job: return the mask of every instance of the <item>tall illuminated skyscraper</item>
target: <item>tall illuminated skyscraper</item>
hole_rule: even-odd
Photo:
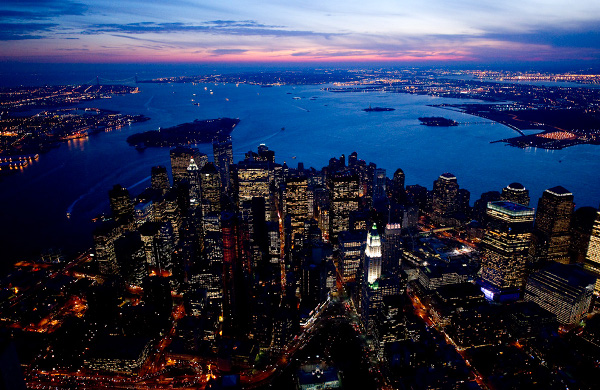
[[[449,224],[452,216],[457,211],[457,203],[459,186],[458,185],[456,176],[450,173],[443,173],[438,179],[434,181],[433,188],[432,218],[435,223],[444,224]]]
[[[600,294],[600,211],[598,211],[596,219],[593,225],[592,232],[589,243],[587,253],[586,259],[584,264],[584,268],[591,272],[598,277],[596,282],[594,291],[597,295]]]
[[[534,231],[530,253],[530,258],[533,262],[549,260],[567,264],[569,263],[569,249],[571,237],[570,230],[570,226],[574,207],[573,198],[573,194],[561,186],[557,186],[544,191],[538,203],[538,208],[535,222]]]
[[[374,224],[369,232],[368,231],[365,251],[364,270],[364,275],[367,283],[372,284],[381,277],[382,265],[382,261],[381,240],[377,230],[376,224]]]
[[[197,207],[201,201],[201,190],[200,175],[199,168],[194,159],[192,158],[187,169],[190,197],[190,206],[193,208]]]
[[[506,187],[502,189],[501,199],[507,201],[524,205],[529,206],[530,199],[529,192],[522,184],[514,182],[510,184]]]
[[[306,220],[308,213],[307,188],[307,181],[306,177],[289,178],[286,183],[285,194],[285,214],[291,217],[292,238],[294,234],[303,234],[304,230],[304,221]]]
[[[239,207],[241,207],[244,202],[251,201],[253,197],[261,197],[265,199],[265,219],[270,220],[271,214],[270,199],[271,197],[270,186],[272,179],[272,172],[270,162],[246,160],[237,163],[237,187]]]
[[[350,213],[359,209],[359,177],[349,172],[342,172],[333,175],[329,180],[330,202],[330,233],[329,237],[330,241],[337,243],[337,237],[340,232],[350,230]]]
[[[233,163],[233,156],[232,141],[230,135],[223,139],[215,139],[213,142],[213,146],[214,162],[215,166],[219,172],[223,189],[227,192],[230,190],[230,167]]]
[[[207,163],[200,171],[201,200],[203,216],[211,212],[221,212],[221,185],[220,176],[214,165],[211,163]]]
[[[482,268],[483,290],[488,298],[500,299],[513,298],[517,297],[525,282],[525,270],[531,238],[531,233],[534,217],[534,209],[518,204],[504,201],[488,202],[487,213],[489,220],[489,228],[481,243],[482,253]]]

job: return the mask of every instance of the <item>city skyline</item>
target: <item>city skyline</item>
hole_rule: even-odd
[[[337,63],[360,62],[441,63],[527,63],[574,62],[591,65],[600,58],[599,37],[600,4],[585,0],[567,4],[556,1],[507,1],[500,3],[462,1],[449,3],[435,0],[425,2],[400,4],[392,1],[380,1],[365,3],[294,1],[283,4],[275,1],[259,2],[174,1],[168,3],[153,1],[122,1],[117,4],[109,1],[19,1],[9,0],[0,5],[0,61],[116,63],[141,62],[238,62]]]

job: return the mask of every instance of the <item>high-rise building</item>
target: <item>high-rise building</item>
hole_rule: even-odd
[[[386,197],[386,183],[387,179],[386,174],[386,170],[381,168],[377,168],[374,172],[373,183],[373,200],[382,199]]]
[[[222,187],[228,193],[230,189],[230,167],[233,163],[233,156],[232,141],[230,135],[222,139],[215,139],[213,143],[214,163],[220,175]]]
[[[128,190],[120,185],[116,184],[109,192],[110,205],[113,216],[115,220],[126,219],[133,216],[134,207]]]
[[[162,195],[163,195],[168,191],[170,187],[168,175],[166,167],[162,166],[154,166],[151,170],[151,187]]]
[[[359,209],[359,177],[349,172],[343,172],[332,175],[329,180],[330,200],[330,229],[329,240],[336,244],[338,234],[343,231],[350,230],[350,213]]]
[[[458,192],[459,188],[456,176],[450,173],[443,173],[438,179],[434,181],[433,188],[432,218],[435,223],[442,224],[452,224],[452,218],[457,210],[458,204]]]
[[[549,260],[567,264],[570,261],[569,256],[569,249],[571,237],[570,231],[570,227],[574,206],[573,199],[573,194],[561,186],[557,186],[544,191],[541,198],[539,199],[530,254],[530,260],[533,262]]]
[[[265,218],[270,221],[271,215],[271,191],[272,172],[270,163],[261,161],[242,161],[237,164],[237,188],[239,207],[246,201],[251,201],[253,197],[261,197],[265,199]]]
[[[357,231],[353,232],[345,231],[338,236],[339,247],[338,269],[343,283],[352,282],[356,280],[357,275],[361,262],[361,258],[363,260],[366,241],[366,231]]]
[[[400,261],[402,254],[402,225],[398,224],[388,223],[385,228],[382,243],[382,272],[389,274],[396,274],[400,267]]]
[[[190,206],[193,208],[197,207],[201,201],[201,191],[200,174],[199,167],[196,163],[194,159],[192,158],[187,169],[188,176],[189,190]]]
[[[187,171],[191,159],[194,159],[196,163],[200,168],[207,162],[207,158],[206,154],[200,152],[197,148],[192,148],[179,146],[170,150],[171,168],[173,179],[173,183],[175,184],[188,178]]]
[[[285,214],[291,217],[292,238],[294,234],[303,234],[304,226],[304,221],[307,217],[308,213],[307,188],[307,181],[306,177],[296,177],[294,178],[289,178],[286,183],[285,192],[285,199],[284,210]]]
[[[500,300],[517,297],[525,282],[525,270],[531,238],[531,233],[534,217],[534,209],[518,204],[504,201],[488,202],[489,228],[482,241],[482,268],[483,290],[487,297]]]
[[[595,287],[595,293],[600,295],[600,211],[598,211],[597,216],[594,222],[590,239],[588,246],[587,253],[584,265],[585,269],[591,272],[598,277]]]
[[[367,284],[373,284],[381,275],[382,263],[381,239],[378,233],[376,224],[374,224],[369,232],[368,231],[365,251],[364,270],[364,276]]]
[[[579,207],[573,214],[571,226],[571,239],[570,252],[571,262],[576,263],[584,263],[586,258],[595,220],[597,216],[598,210],[593,207]]]
[[[214,165],[211,163],[207,163],[200,171],[201,200],[202,212],[204,216],[211,212],[221,212],[221,183],[220,176]]]
[[[570,265],[554,263],[550,263],[542,269],[530,275],[525,290],[524,300],[534,302],[557,316],[558,322],[562,324],[577,324],[589,308],[593,293],[596,278],[588,274],[577,265]]]
[[[515,182],[510,184],[506,187],[502,189],[501,200],[503,200],[528,206],[530,201],[529,190],[525,188],[522,184]]]
[[[392,181],[392,185],[391,192],[392,200],[398,203],[402,203],[404,199],[405,191],[405,174],[402,169],[398,168],[395,172]]]

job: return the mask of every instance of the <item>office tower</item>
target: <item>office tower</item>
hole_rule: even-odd
[[[458,191],[456,205],[456,212],[458,213],[458,217],[463,220],[467,219],[471,215],[470,200],[470,192],[465,189],[459,189]]]
[[[574,205],[573,200],[573,194],[561,186],[557,186],[544,191],[539,201],[534,228],[530,253],[530,258],[532,262],[544,261],[549,260],[567,264],[569,263],[570,227]]]
[[[105,223],[95,229],[93,236],[94,242],[94,250],[95,254],[94,258],[98,265],[99,272],[103,275],[117,274],[119,271],[115,249],[115,241],[120,237],[120,232],[117,226],[113,223]]]
[[[558,322],[562,324],[575,324],[579,322],[588,310],[591,302],[596,278],[588,274],[577,265],[571,265],[555,263],[548,263],[544,268],[530,275],[525,290],[524,300],[534,302],[543,308],[556,315]]]
[[[423,186],[417,184],[415,185],[411,185],[406,187],[406,192],[407,196],[412,203],[416,204],[421,212],[422,212],[428,209],[428,190]]]
[[[395,172],[391,183],[390,194],[391,200],[399,204],[403,203],[405,199],[405,175],[402,169],[398,168]]]
[[[503,200],[528,206],[530,201],[529,190],[525,188],[522,184],[514,182],[510,184],[506,187],[502,189],[501,200]]]
[[[364,261],[364,270],[363,270],[366,283],[373,284],[381,276],[382,262],[381,239],[378,233],[376,224],[373,225],[367,236]]]
[[[236,176],[238,199],[238,206],[241,206],[243,202],[251,201],[253,197],[261,197],[265,199],[266,211],[265,216],[266,220],[270,220],[272,215],[271,200],[271,189],[272,173],[270,163],[259,161],[242,161],[237,164]]]
[[[230,167],[233,163],[233,158],[232,141],[230,136],[220,139],[215,139],[213,143],[214,163],[220,175],[222,187],[226,193],[230,191]]]
[[[335,173],[329,180],[330,202],[330,229],[329,240],[337,244],[337,237],[339,233],[350,229],[349,222],[349,216],[352,211],[358,210],[359,206],[359,177],[349,172]]]
[[[162,166],[156,166],[151,168],[151,187],[159,193],[163,195],[168,191],[170,187],[168,175],[166,167]]]
[[[143,278],[148,275],[146,256],[139,232],[128,232],[120,236],[114,243],[114,247],[120,275],[128,285],[141,286]]]
[[[140,237],[143,244],[147,266],[148,267],[159,273],[163,271],[172,272],[172,258],[174,246],[173,231],[170,223],[166,222],[147,222],[139,228]]]
[[[443,173],[438,179],[434,181],[433,188],[432,219],[434,223],[443,224],[445,225],[452,224],[451,218],[457,210],[458,191],[459,189],[456,176],[450,173]]]
[[[377,168],[374,172],[373,183],[373,201],[380,199],[386,198],[386,183],[387,179],[386,174],[386,170],[381,168]]]
[[[493,202],[502,200],[501,195],[498,191],[490,191],[488,192],[482,193],[480,199],[476,200],[472,211],[472,218],[478,221],[485,227],[488,221],[487,210],[488,202]]]
[[[200,171],[201,201],[203,215],[206,215],[211,212],[221,212],[221,183],[220,176],[214,165],[211,163],[207,163]]]
[[[488,299],[501,300],[517,298],[525,282],[525,270],[531,238],[531,233],[534,217],[534,209],[511,202],[502,201],[488,202],[489,227],[481,243],[482,253],[482,273],[483,285],[482,289]]]
[[[191,208],[196,208],[200,204],[201,200],[201,191],[200,174],[199,167],[196,163],[192,157],[188,166],[187,171],[188,180],[189,186],[189,199]]]
[[[115,220],[127,219],[133,216],[134,207],[129,193],[127,189],[117,184],[109,191],[109,195],[110,205],[113,216]]]
[[[593,207],[579,207],[573,214],[571,226],[571,243],[569,251],[572,264],[573,263],[584,263],[586,258],[591,237],[598,210]]]
[[[595,287],[595,293],[600,295],[600,211],[598,211],[596,218],[594,222],[590,239],[588,246],[587,253],[584,265],[585,269],[591,272],[598,277]]]
[[[181,224],[182,226],[182,214],[179,205],[176,193],[172,191],[166,194],[164,201],[163,220],[167,222],[171,225],[173,237],[175,245],[179,243]]]
[[[179,182],[187,179],[187,169],[190,163],[190,160],[193,158],[200,169],[207,161],[207,156],[199,151],[197,148],[192,148],[179,146],[170,150],[171,168],[173,179],[173,183],[174,185]]]
[[[307,218],[308,212],[307,189],[307,181],[306,177],[296,177],[294,178],[289,178],[286,182],[284,202],[284,211],[285,215],[289,215],[291,219],[291,231],[292,237],[296,234],[303,234],[304,228],[304,222]]]
[[[396,274],[400,268],[400,261],[402,254],[402,246],[403,242],[402,237],[402,224],[395,224],[387,223],[385,229],[382,242],[382,272],[386,274]]]
[[[245,160],[250,160],[268,162],[274,164],[275,162],[275,152],[270,150],[265,144],[260,144],[258,147],[258,153],[250,151],[245,154]]]
[[[247,238],[243,233],[243,228],[236,213],[225,211],[221,213],[221,224],[223,256],[223,271],[222,275],[223,287],[223,327],[224,333],[229,335],[236,334],[243,334],[249,325],[248,310],[248,299],[249,295],[246,289],[244,274],[249,275],[250,273],[249,265],[250,261],[246,248],[247,244]]]
[[[356,279],[362,259],[363,260],[366,241],[366,231],[359,231],[353,232],[345,231],[340,233],[338,240],[339,240],[339,248],[338,269],[343,283],[354,282]]]
[[[312,309],[327,298],[328,289],[326,281],[328,272],[328,267],[331,263],[331,256],[332,252],[330,247],[325,247],[321,244],[313,247],[308,252],[306,256],[302,261],[300,279],[300,288],[301,304],[308,310]]]

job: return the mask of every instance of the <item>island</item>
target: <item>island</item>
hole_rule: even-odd
[[[455,121],[447,118],[441,117],[418,117],[419,121],[421,121],[421,124],[428,126],[439,127],[443,127],[458,126],[458,122]]]
[[[180,124],[172,127],[144,132],[131,135],[126,139],[130,146],[136,146],[137,148],[174,146],[186,144],[191,144],[210,143],[216,138],[222,138],[228,136],[240,121],[239,119],[225,118],[216,118],[218,119],[200,120],[195,120],[192,122]]]
[[[363,111],[368,112],[381,112],[394,111],[395,109],[396,108],[378,107],[373,107],[369,106],[368,108],[363,109]]]

